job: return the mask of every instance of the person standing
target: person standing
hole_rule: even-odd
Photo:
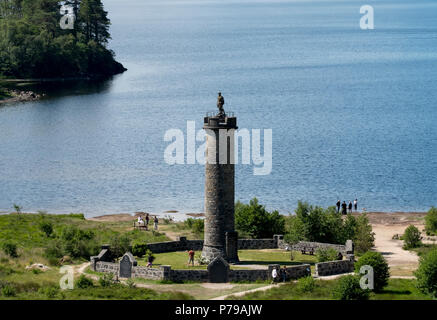
[[[336,204],[337,208],[337,213],[340,212],[341,201],[339,199]]]
[[[159,220],[158,220],[157,216],[155,216],[154,221],[154,230],[158,230],[158,224]]]
[[[287,274],[286,270],[286,266],[284,264],[282,271],[282,281],[285,282],[286,282]]]
[[[357,199],[355,199],[354,202],[354,210],[357,211]]]
[[[342,214],[345,215],[347,214],[347,205],[345,201],[344,200],[341,206],[342,208]]]
[[[149,221],[150,217],[149,219],[149,213],[147,213],[145,219],[145,225],[147,231],[148,229]]]
[[[188,265],[191,263],[193,267],[194,265],[194,256],[195,254],[194,249],[193,251],[192,249],[188,251],[189,258]]]
[[[352,202],[350,201],[348,206],[349,212],[350,213],[352,213]]]

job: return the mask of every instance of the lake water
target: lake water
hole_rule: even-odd
[[[83,212],[88,216],[112,213],[143,211],[158,213],[173,209],[185,212],[203,212],[204,167],[200,165],[169,165],[164,162],[164,133],[171,128],[185,129],[188,120],[195,120],[199,130],[206,111],[215,110],[216,93],[221,90],[226,100],[225,108],[236,112],[239,128],[271,128],[273,133],[273,167],[271,175],[255,176],[250,165],[238,165],[236,172],[236,198],[246,202],[255,196],[270,209],[276,209],[284,213],[293,211],[299,199],[323,206],[334,205],[337,199],[348,200],[359,199],[359,207],[369,210],[427,210],[437,202],[437,2],[431,0],[381,1],[184,1],[104,0],[112,22],[110,47],[129,70],[102,84],[66,83],[45,88],[51,99],[0,107],[0,211],[12,211],[13,202],[23,206],[25,211],[46,210],[51,213]],[[375,30],[360,30],[360,6],[372,4],[375,11]]]

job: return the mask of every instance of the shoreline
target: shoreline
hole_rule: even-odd
[[[29,90],[23,90],[13,89],[11,90],[6,90],[8,95],[10,95],[10,96],[3,99],[0,99],[0,105],[3,104],[13,103],[18,102],[24,102],[37,101],[41,99],[41,98],[45,96],[44,94],[39,94],[33,91]]]
[[[372,225],[391,226],[401,226],[418,223],[423,224],[423,219],[427,213],[426,211],[359,211],[357,212],[352,212],[352,216],[359,216],[365,213]],[[157,216],[160,218],[164,218],[168,216],[172,217],[176,221],[182,221],[188,218],[202,218],[206,215],[201,212],[170,210],[159,212],[134,212],[98,214],[90,216],[87,216],[84,212],[85,219],[95,221],[126,221],[135,220],[139,214],[144,214],[148,213],[153,216]],[[16,214],[14,211],[4,210],[0,210],[0,215]],[[57,215],[70,214],[70,212],[60,213],[62,212],[46,212],[46,214],[52,214]],[[38,214],[38,212],[29,211],[31,212],[23,212],[23,214]],[[285,216],[289,214],[281,214]]]

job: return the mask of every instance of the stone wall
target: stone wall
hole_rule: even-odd
[[[94,271],[99,272],[110,272],[116,274],[118,274],[119,270],[119,264],[110,262],[99,261],[95,263],[95,267]]]
[[[191,281],[208,282],[208,271],[206,270],[171,270],[169,280],[176,281],[174,282],[183,281]]]
[[[238,248],[239,250],[246,249],[272,249],[277,248],[277,243],[276,239],[238,239]]]
[[[170,241],[153,243],[147,244],[147,249],[151,250],[154,253],[160,253],[178,251],[183,251],[192,249],[196,251],[202,250],[203,244],[203,240],[187,240],[186,237],[180,237],[178,241]]]
[[[246,281],[267,280],[271,279],[271,275],[273,267],[276,267],[279,271],[280,265],[271,265],[266,269],[240,270],[239,269],[231,270],[229,272],[229,281],[236,281],[234,282],[242,281]],[[293,280],[311,275],[311,270],[309,264],[303,264],[299,265],[286,267],[286,281]],[[281,275],[280,277],[278,281],[282,281]]]
[[[131,278],[142,278],[154,280],[169,280],[177,282],[182,281],[189,281],[208,282],[209,279],[208,270],[172,270],[170,266],[161,266],[153,268],[150,268],[142,266],[133,266]],[[267,269],[251,269],[245,270],[241,269],[229,270],[228,277],[228,281],[232,282],[245,281],[267,280],[271,278],[271,271],[274,265],[270,265]],[[286,268],[287,281],[307,276],[311,274],[309,264],[304,264],[302,265],[290,266]],[[119,275],[119,264],[117,263],[97,261],[95,271],[100,272],[108,272]],[[282,278],[278,280],[282,281]]]
[[[132,268],[132,278],[142,278],[154,280],[162,280],[165,278],[164,275],[164,269],[162,268],[151,268],[138,266]]]
[[[324,276],[340,274],[353,272],[354,270],[354,261],[346,260],[337,260],[335,261],[331,261],[319,263],[318,262],[315,266],[316,276]]]
[[[332,248],[339,252],[340,252],[344,255],[346,255],[347,251],[346,249],[346,245],[333,244],[316,242],[311,242],[301,241],[293,245],[288,244],[282,240],[280,240],[278,246],[279,248],[284,249],[288,247],[292,249],[292,250],[301,251],[305,251],[306,253],[311,252],[316,253],[317,249],[324,248],[322,249]]]

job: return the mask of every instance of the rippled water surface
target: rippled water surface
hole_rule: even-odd
[[[255,196],[269,208],[286,212],[294,210],[299,199],[325,206],[335,204],[337,198],[348,200],[358,198],[360,208],[371,210],[426,210],[437,202],[437,2],[430,0],[382,1],[244,1],[184,1],[104,0],[112,22],[112,39],[110,46],[129,71],[101,84],[68,83],[45,88],[52,98],[36,102],[0,107],[0,211],[12,210],[13,202],[22,205],[25,211],[84,212],[87,216],[141,210],[153,212],[175,209],[187,212],[201,212],[203,208],[204,166],[199,165],[167,165],[162,158],[167,144],[163,139],[165,131],[171,128],[186,130],[187,120],[194,120],[200,130],[206,110],[214,110],[217,91],[222,90],[226,100],[225,108],[233,110],[237,115],[239,128],[271,128],[273,132],[273,169],[270,175],[254,177],[251,166],[237,166],[236,198],[246,201]],[[375,30],[365,31],[359,29],[360,5],[373,4],[375,11]]]

